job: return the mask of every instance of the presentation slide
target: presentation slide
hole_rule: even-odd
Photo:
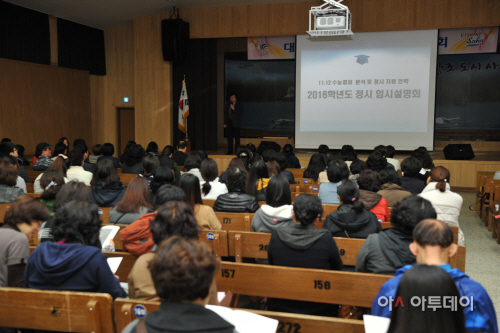
[[[422,145],[433,150],[435,86],[438,30],[424,30],[418,31],[355,33],[351,36],[327,37],[311,37],[307,35],[297,36],[296,134],[295,141],[296,148],[316,148],[321,144],[326,144],[333,148],[340,148],[345,144],[351,144],[357,149],[371,149],[380,144],[391,144],[399,150],[412,150]]]

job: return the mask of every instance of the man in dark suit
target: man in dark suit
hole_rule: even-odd
[[[235,149],[237,149],[240,145],[241,118],[243,113],[243,106],[241,103],[237,103],[237,95],[233,93],[229,97],[230,103],[225,107],[224,118],[224,128],[227,128],[228,152],[227,154],[233,154],[233,136],[235,140]]]

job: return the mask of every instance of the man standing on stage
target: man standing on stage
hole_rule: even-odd
[[[241,103],[237,103],[237,94],[231,94],[229,99],[230,101],[229,105],[226,105],[224,116],[224,128],[227,128],[228,152],[227,154],[233,154],[233,136],[235,140],[235,149],[237,149],[240,145],[241,118],[243,113],[243,106]]]

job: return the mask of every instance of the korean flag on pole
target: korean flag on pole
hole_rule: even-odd
[[[187,133],[187,118],[189,115],[189,105],[185,80],[183,80],[182,83],[182,89],[179,102],[178,123],[178,127],[183,133]]]

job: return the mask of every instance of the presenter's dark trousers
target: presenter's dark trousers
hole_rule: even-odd
[[[227,131],[228,151],[229,152],[236,152],[236,150],[233,150],[233,139],[234,137],[235,145],[235,149],[237,149],[240,145],[240,132],[241,128],[239,127],[234,127],[233,124],[232,120],[228,120]]]

